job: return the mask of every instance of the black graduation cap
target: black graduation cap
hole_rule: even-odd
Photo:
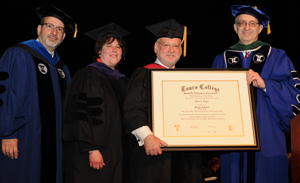
[[[170,19],[170,20],[165,21],[155,24],[144,27],[157,37],[155,38],[158,39],[162,37],[173,38],[178,38],[182,40],[181,44],[184,43],[184,51],[183,56],[187,55],[186,54],[186,36],[192,33],[189,31],[187,31],[187,27],[185,26],[183,26],[174,19]]]
[[[41,19],[48,16],[54,17],[60,20],[64,23],[66,32],[69,33],[74,33],[74,38],[76,37],[77,33],[77,25],[73,19],[65,13],[59,9],[51,5],[49,5],[47,4],[37,8],[36,11],[36,12]]]
[[[165,21],[151,25],[144,27],[148,30],[153,34],[155,35],[157,39],[161,37],[175,38],[179,38],[182,39],[184,34],[185,29],[184,26],[183,26],[175,20],[174,19],[170,19],[170,20]],[[186,34],[190,34],[189,30]]]
[[[126,36],[130,34],[131,33],[121,27],[115,23],[110,23],[110,24],[100,27],[85,33],[84,34],[93,39],[97,41],[99,37],[100,37],[106,34],[111,34],[121,39]]]
[[[264,28],[268,28],[268,34],[270,34],[270,24],[269,26],[270,19],[265,13],[258,9],[256,8],[258,7],[247,5],[232,5],[231,7],[232,15],[235,17],[242,14],[247,14],[253,16],[262,24]]]

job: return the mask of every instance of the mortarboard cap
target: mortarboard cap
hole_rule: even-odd
[[[247,14],[253,16],[262,24],[264,28],[268,28],[268,34],[270,34],[270,24],[269,26],[270,19],[266,14],[258,9],[254,6],[255,7],[248,5],[232,5],[231,8],[232,14],[235,18],[236,17],[241,14]]]
[[[156,39],[158,39],[162,37],[171,38],[178,38],[182,40],[181,44],[184,43],[184,51],[183,56],[187,55],[186,54],[186,36],[192,33],[189,31],[187,31],[187,27],[185,26],[183,26],[175,20],[174,19],[170,19],[170,20],[165,21],[155,24],[144,27],[149,31],[156,36]]]
[[[106,34],[111,34],[117,37],[121,38],[126,36],[130,34],[130,32],[129,32],[118,25],[114,23],[112,23],[107,25],[106,25],[90,31],[85,33],[84,34],[91,38],[95,40],[98,40],[98,38]]]
[[[170,20],[165,21],[155,24],[147,26],[146,25],[146,29],[150,31],[151,33],[155,35],[157,39],[161,37],[175,38],[179,38],[182,39],[183,37],[184,31],[184,27],[175,20],[174,19],[170,19]],[[190,34],[190,32],[187,33]]]
[[[49,16],[54,17],[60,20],[64,23],[66,32],[69,33],[74,33],[74,38],[76,37],[77,33],[77,25],[73,19],[65,13],[59,9],[53,6],[47,4],[37,8],[36,11],[36,12],[41,19]]]

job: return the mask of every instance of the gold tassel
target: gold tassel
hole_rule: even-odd
[[[75,27],[74,38],[76,38],[77,34],[77,24],[75,22]]]
[[[187,27],[185,26],[183,26],[184,28],[183,38],[181,44],[184,43],[183,52],[183,56],[185,57],[186,56],[186,52],[187,40]]]
[[[270,24],[270,20],[268,23],[267,32],[268,35],[271,34]]]
[[[268,23],[267,29],[267,33],[268,35],[271,34],[270,24],[270,20]],[[257,6],[254,6],[255,9],[257,9]]]

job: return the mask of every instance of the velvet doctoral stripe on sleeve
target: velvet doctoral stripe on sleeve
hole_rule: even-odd
[[[285,133],[290,133],[290,122],[300,107],[299,100],[299,77],[291,61],[283,50],[279,49],[273,47],[270,55],[266,58],[264,66],[260,75],[264,81],[266,86],[266,91],[257,88],[257,104],[256,110],[258,129],[261,147],[260,151],[255,152],[255,159],[250,160],[246,157],[249,157],[249,152],[232,152],[227,154],[223,154],[220,156],[221,164],[221,174],[222,182],[227,182],[236,183],[240,182],[242,177],[245,182],[248,176],[248,166],[251,162],[255,162],[255,183],[274,182],[288,183],[288,163],[286,146]],[[216,56],[212,66],[214,68],[226,68],[226,59],[224,53]]]
[[[12,182],[29,182],[33,183],[44,182],[62,182],[62,165],[61,167],[62,155],[61,130],[61,99],[63,95],[64,88],[70,79],[70,75],[66,66],[58,67],[47,64],[44,60],[36,57],[22,48],[13,47],[7,50],[1,58],[0,65],[0,73],[8,73],[0,77],[0,85],[4,86],[5,90],[0,95],[0,99],[3,103],[0,109],[0,139],[6,138],[9,139],[14,138],[18,138],[18,146],[19,154],[18,159],[12,160],[0,153],[0,182],[7,182],[8,178]],[[8,78],[2,77],[8,74]]]
[[[64,105],[63,116],[63,127],[62,140],[67,141],[82,141],[90,144],[97,145],[106,146],[108,139],[108,122],[104,119],[106,119],[106,112],[105,114],[106,104],[104,101],[105,95],[105,88],[103,80],[104,75],[95,68],[93,67],[87,67],[78,71],[73,78],[68,87],[65,101]]]
[[[29,59],[33,60],[30,54],[21,49],[12,48],[14,49],[10,49],[2,56],[0,64],[0,71],[2,76],[0,79],[0,85],[1,89],[0,98],[1,103],[0,112],[0,139],[7,138],[18,138],[17,130],[28,122],[24,119],[26,108],[24,108],[24,102],[27,97],[28,99],[28,90],[24,90],[23,88],[27,88],[31,78],[28,75],[30,69],[34,68],[34,66],[30,64],[25,60]]]
[[[293,107],[300,108],[299,97],[300,93],[298,88],[300,84],[298,74],[289,58],[286,54],[284,50],[273,48],[273,49],[266,63],[269,67],[264,68],[263,72],[261,75],[265,82],[267,90],[267,92],[262,92],[265,98],[267,98],[272,110],[271,113],[276,120],[277,124],[280,129],[288,134],[290,133],[290,123],[291,119],[295,117]]]

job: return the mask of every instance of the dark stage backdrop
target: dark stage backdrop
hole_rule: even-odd
[[[209,68],[215,56],[237,42],[238,38],[233,29],[234,18],[231,14],[230,6],[233,4],[248,4],[256,6],[267,14],[271,19],[271,35],[267,35],[265,30],[260,34],[259,39],[270,44],[274,47],[284,49],[293,62],[297,70],[300,71],[300,66],[297,55],[300,51],[299,22],[299,16],[300,2],[288,0],[270,1],[263,0],[259,1],[251,0],[230,0],[226,1],[216,0],[186,0],[182,1],[168,0],[137,1],[121,0],[110,1],[98,0],[89,1],[69,0],[36,0],[20,1],[11,0],[9,1],[1,2],[1,9],[0,13],[1,21],[1,39],[0,52],[3,53],[7,47],[29,39],[33,39],[37,38],[36,29],[39,19],[35,12],[36,8],[46,3],[51,4],[59,8],[71,16],[78,23],[78,36],[74,40],[71,35],[67,35],[65,41],[61,44],[57,50],[60,56],[67,64],[73,74],[79,69],[90,63],[93,51],[94,41],[83,34],[91,30],[113,22],[117,23],[127,30],[131,32],[130,36],[124,37],[129,49],[126,59],[118,70],[128,76],[139,67],[152,62],[155,60],[154,47],[155,37],[143,27],[173,18],[187,27],[193,33],[187,37],[187,56],[179,61],[177,65],[178,68]]]

